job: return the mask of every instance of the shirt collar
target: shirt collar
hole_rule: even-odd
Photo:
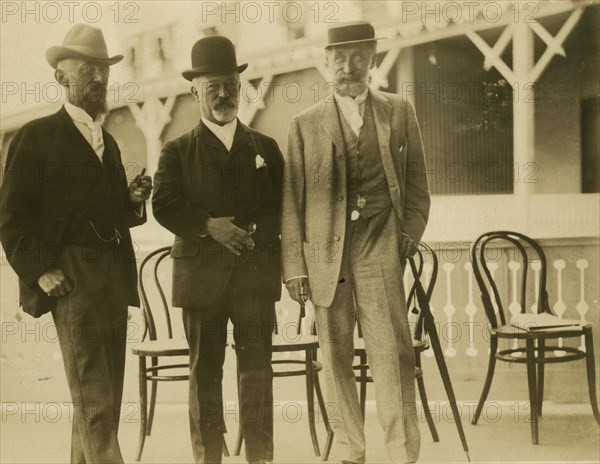
[[[348,101],[352,100],[360,105],[360,104],[364,103],[367,97],[369,92],[369,88],[367,87],[364,92],[360,94],[353,98],[354,97],[348,96],[343,96],[336,92],[334,96],[338,102],[343,101]]]
[[[80,123],[85,124],[96,122],[103,123],[103,116],[98,117],[95,121],[90,116],[86,111],[81,108],[74,105],[66,101],[64,105],[66,111],[73,120]]]
[[[229,139],[233,139],[237,126],[237,117],[232,121],[221,126],[203,117],[202,116],[202,121],[205,126],[215,135],[221,140],[225,138]]]

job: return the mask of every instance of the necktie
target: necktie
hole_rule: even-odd
[[[91,130],[91,136],[92,148],[102,161],[102,157],[104,149],[104,145],[102,133],[102,129],[101,124],[97,121],[86,121],[85,123],[87,127]]]
[[[361,114],[360,105],[366,100],[367,92],[354,98],[350,96],[344,96],[339,98],[339,102],[344,116],[349,124],[352,130],[357,137],[359,136],[363,123],[363,118]]]

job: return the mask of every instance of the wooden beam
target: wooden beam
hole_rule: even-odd
[[[534,23],[530,25],[535,32],[547,43],[548,47],[544,52],[529,74],[528,79],[532,82],[536,82],[541,74],[545,69],[555,54],[565,55],[562,45],[567,37],[579,21],[583,13],[583,8],[576,8],[569,16],[555,37],[552,37],[540,24]]]
[[[513,72],[497,53],[474,31],[466,31],[465,35],[470,39],[477,48],[481,51],[485,58],[484,62],[488,63],[490,68],[495,67],[510,84],[514,86],[515,79]]]

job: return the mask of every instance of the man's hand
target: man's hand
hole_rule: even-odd
[[[291,298],[295,301],[302,305],[307,301],[309,297],[310,291],[308,280],[306,277],[300,277],[296,278],[290,279],[286,282],[286,287]]]
[[[209,217],[206,222],[206,230],[207,234],[220,243],[233,253],[239,256],[243,247],[247,246],[250,234],[233,224],[234,217],[223,217],[215,218]]]
[[[70,292],[73,288],[72,284],[66,277],[61,269],[54,269],[46,272],[38,279],[38,284],[45,293],[50,296],[63,296]]]
[[[134,205],[142,203],[149,198],[153,188],[151,176],[145,175],[145,167],[141,173],[136,176],[132,182],[128,186],[130,202]]]

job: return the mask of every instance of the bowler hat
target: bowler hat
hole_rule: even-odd
[[[375,37],[374,27],[370,23],[362,21],[354,22],[341,23],[331,27],[328,30],[328,43],[325,48],[342,45],[369,42],[370,42],[382,39]]]
[[[192,68],[181,73],[185,79],[190,81],[195,77],[205,74],[235,72],[241,73],[247,68],[248,64],[243,64],[238,66],[233,43],[228,38],[221,36],[211,36],[200,39],[196,42],[192,49],[191,56]]]
[[[101,30],[91,26],[83,24],[76,24],[69,30],[64,39],[62,46],[52,46],[46,52],[46,58],[48,62],[53,68],[57,67],[60,60],[71,58],[80,59],[108,65],[112,65],[122,60],[124,55],[116,55],[109,58],[106,44]]]

